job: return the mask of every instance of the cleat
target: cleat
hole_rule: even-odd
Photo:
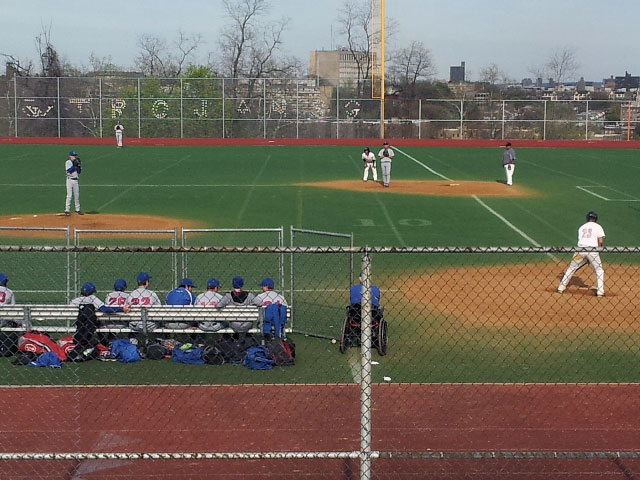
[[[78,212],[77,210],[77,214],[80,215],[84,215],[84,212],[83,212],[79,210]]]
[[[64,214],[66,216],[70,216],[70,212],[69,211],[65,211]]]

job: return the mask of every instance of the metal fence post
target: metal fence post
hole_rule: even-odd
[[[422,101],[423,100],[419,99],[419,107],[418,114],[419,112],[418,125],[418,139],[421,139],[421,135],[422,115]]]
[[[18,137],[18,122],[17,91],[17,78],[14,74],[14,79],[13,77],[14,83],[14,119],[15,133],[15,137]]]
[[[340,80],[338,79],[336,87],[336,138],[340,138],[339,129],[339,123],[340,119],[339,114],[339,104],[340,90],[339,92],[340,84]]]
[[[103,138],[103,122],[102,103],[103,99],[102,98],[102,78],[99,78],[99,116],[100,134],[100,138]]]
[[[296,138],[299,138],[299,80],[296,80]]]
[[[183,115],[183,80],[184,79],[180,78],[180,138],[184,138],[184,134]]]
[[[58,134],[58,138],[62,137],[61,136],[61,119],[60,98],[60,77],[56,77],[57,79],[57,99],[56,108],[57,112]]]
[[[361,306],[361,367],[362,371],[361,378],[361,411],[360,462],[360,480],[368,480],[371,478],[371,356],[371,313],[372,309],[371,304],[372,299],[371,286],[371,259],[367,246],[362,259],[361,288],[362,297]]]
[[[266,79],[263,79],[263,138],[267,138],[267,128],[266,124],[267,120],[266,111],[266,101],[267,103],[266,94]]]
[[[222,138],[225,138],[225,80],[226,79],[222,78],[222,84],[221,82],[222,90]]]
[[[501,139],[504,140],[505,136],[505,102],[503,99],[502,104],[502,132]]]
[[[546,134],[547,114],[547,100],[544,100],[544,106],[543,125],[543,140],[546,140]]]
[[[141,82],[139,77],[137,80],[137,92],[138,114],[138,138],[141,138],[141,90],[140,92],[141,86]]]
[[[586,100],[585,120],[585,140],[588,140],[588,133],[589,113],[589,100]]]
[[[463,137],[463,121],[464,103],[464,99],[461,99],[460,102],[460,139],[464,138]]]

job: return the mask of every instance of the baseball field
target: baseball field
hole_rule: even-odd
[[[606,297],[595,297],[595,274],[589,265],[577,272],[564,295],[554,291],[572,256],[569,251],[527,251],[526,247],[573,247],[588,210],[597,211],[609,247],[635,247],[640,237],[640,166],[636,149],[596,148],[526,148],[514,143],[517,159],[513,186],[506,186],[501,147],[459,147],[394,146],[391,188],[362,179],[362,148],[369,146],[377,154],[379,145],[127,146],[121,149],[104,145],[0,145],[1,183],[0,226],[122,230],[191,228],[233,229],[219,234],[190,234],[188,246],[277,246],[273,233],[236,230],[284,228],[287,246],[289,228],[353,234],[355,247],[371,246],[372,281],[380,287],[389,329],[389,354],[373,354],[374,403],[381,410],[374,425],[374,447],[383,451],[483,450],[637,450],[637,397],[640,294],[640,255],[632,248],[603,251]],[[328,386],[289,397],[293,425],[302,425],[300,437],[290,436],[285,450],[357,450],[357,390],[353,388],[360,378],[358,348],[341,353],[331,339],[339,339],[348,298],[350,253],[295,253],[295,287],[290,284],[290,255],[280,271],[279,254],[188,253],[188,273],[200,288],[213,275],[229,290],[233,275],[244,275],[247,289],[255,291],[262,276],[276,277],[276,288],[295,295],[294,341],[299,353],[296,366],[257,372],[232,365],[196,367],[161,361],[124,365],[95,362],[65,366],[58,371],[11,367],[9,360],[0,359],[0,385],[111,385],[227,386],[202,402],[212,409],[220,408],[215,398],[234,403],[246,385],[265,384],[259,396],[273,401],[278,385]],[[0,252],[0,270],[7,274],[20,303],[63,303],[65,253]],[[94,281],[102,297],[116,278],[123,276],[132,287],[137,271],[148,270],[161,299],[175,284],[169,253],[82,253],[78,281]],[[71,148],[79,153],[83,168],[80,185],[83,215],[64,216],[64,163]],[[179,445],[156,440],[162,411],[150,414],[129,443],[108,445],[111,451],[148,448],[159,451],[179,450]],[[125,233],[100,235],[85,233],[81,245],[171,245],[170,234]],[[61,232],[0,230],[0,245],[63,245]],[[300,235],[297,245],[348,246],[346,238]],[[349,405],[330,426],[303,408],[340,409],[343,401]],[[184,449],[240,451],[212,439]],[[122,398],[116,389],[78,390],[79,395]],[[577,468],[562,466],[563,472],[592,474],[608,469],[580,464]],[[231,442],[245,440],[252,423],[248,416]],[[263,451],[269,447],[257,440],[244,451]],[[182,397],[168,387],[163,391],[172,403]],[[156,395],[152,387],[140,387],[136,395]],[[199,420],[183,414],[183,423],[195,427]],[[102,437],[91,440],[92,449],[99,450]],[[506,479],[514,471],[498,468]],[[356,253],[354,260],[357,273],[361,259]],[[45,390],[43,396],[66,395]],[[615,406],[620,416],[608,413]]]

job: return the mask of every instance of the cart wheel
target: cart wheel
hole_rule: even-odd
[[[379,355],[383,356],[387,354],[388,337],[387,326],[387,322],[383,319],[379,322],[378,331],[377,348]]]
[[[342,333],[339,348],[341,353],[345,353],[345,352],[349,347],[351,343],[349,336],[350,336],[350,332],[349,317],[346,317],[343,323]]]

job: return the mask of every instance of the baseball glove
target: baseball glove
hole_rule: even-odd
[[[389,157],[389,153],[388,151],[384,151],[383,154],[384,157]]]
[[[81,169],[81,162],[80,158],[76,157],[76,158],[72,160],[73,166],[76,167],[80,167]]]

